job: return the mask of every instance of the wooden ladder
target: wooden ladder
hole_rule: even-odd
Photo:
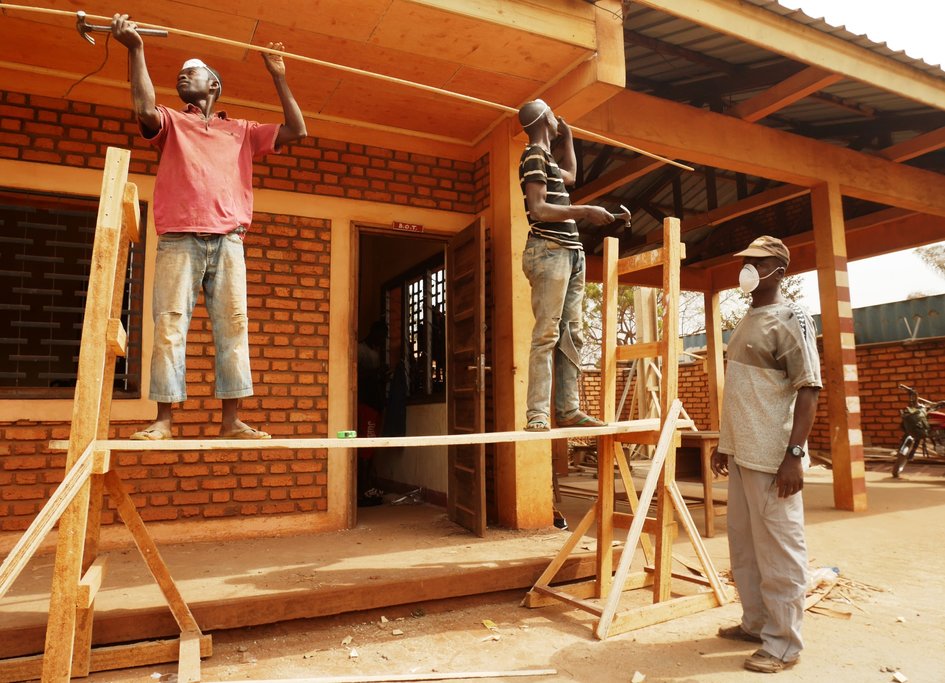
[[[82,332],[65,478],[0,567],[0,598],[8,590],[58,520],[59,531],[50,602],[44,655],[0,660],[0,681],[14,681],[39,678],[50,683],[88,676],[90,672],[147,665],[179,660],[179,683],[200,681],[200,658],[211,655],[211,636],[202,634],[117,472],[111,468],[110,450],[97,450],[94,442],[108,438],[116,357],[126,355],[127,336],[120,319],[130,243],[139,241],[140,221],[137,187],[127,181],[130,151],[109,147],[106,156]],[[163,594],[182,632],[179,639],[97,648],[91,646],[95,597],[105,575],[106,557],[98,554],[103,497],[107,491]]]
[[[617,362],[653,358],[661,358],[663,370],[660,382],[660,430],[598,437],[598,496],[568,540],[526,596],[524,605],[536,608],[559,601],[598,616],[594,635],[601,638],[726,604],[731,598],[715,569],[675,482],[676,449],[680,442],[678,426],[682,405],[678,398],[678,305],[680,294],[680,261],[686,257],[680,238],[680,223],[675,217],[663,220],[663,248],[620,259],[617,238],[607,238],[604,245],[603,343],[601,363],[602,386],[601,393],[603,419],[609,423],[615,420]],[[662,334],[658,341],[622,346],[616,344],[618,276],[658,266],[662,270],[663,294]],[[549,584],[595,522],[597,529],[596,578],[558,588]],[[689,537],[702,568],[702,577],[672,571],[672,547],[677,527],[674,510]],[[657,446],[642,492],[637,496],[622,442]],[[623,591],[651,586],[654,602],[641,607],[618,610]],[[615,464],[628,497],[631,513],[615,512]],[[707,590],[679,597],[672,596],[672,582],[674,578],[702,585]],[[629,529],[616,569],[614,569],[614,528]],[[646,566],[643,571],[631,576],[630,568],[638,544],[642,549]],[[656,518],[645,516],[655,495]]]

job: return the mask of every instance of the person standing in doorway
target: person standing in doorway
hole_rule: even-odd
[[[519,161],[519,176],[530,228],[523,256],[523,270],[530,283],[532,308],[535,318],[530,352],[527,396],[526,431],[546,431],[550,429],[552,382],[554,377],[556,425],[560,427],[591,427],[604,425],[601,421],[581,411],[579,401],[580,355],[583,344],[582,315],[585,281],[585,257],[575,221],[583,219],[599,227],[614,222],[615,217],[602,207],[586,205],[572,205],[566,187],[575,182],[576,160],[571,129],[564,120],[556,117],[550,107],[540,99],[524,105],[519,111],[519,121],[530,139]],[[551,143],[560,137],[560,165],[551,154]]]
[[[112,23],[112,35],[128,49],[133,109],[143,136],[162,153],[154,187],[154,218],[158,239],[153,295],[154,337],[149,398],[158,403],[157,421],[132,435],[135,440],[171,439],[172,405],[186,399],[185,355],[187,334],[197,297],[202,288],[212,327],[215,350],[215,397],[222,399],[222,438],[267,439],[269,435],[242,422],[238,415],[240,399],[253,394],[249,360],[246,282],[243,240],[253,217],[252,161],[307,136],[304,118],[286,82],[283,57],[266,53],[262,57],[282,104],[284,124],[263,124],[231,118],[213,109],[223,90],[221,75],[198,58],[185,61],[177,76],[176,89],[186,108],[179,112],[157,104],[145,58],[143,41],[127,15],[115,14]],[[282,50],[282,43],[268,44],[271,49]]]
[[[719,444],[710,461],[713,473],[728,476],[728,536],[733,574],[743,608],[742,623],[717,631],[721,638],[758,643],[762,646],[744,661],[746,670],[773,674],[796,665],[802,648],[801,626],[808,580],[808,563],[804,529],[803,489],[805,468],[810,464],[805,446],[815,418],[819,393],[822,387],[814,323],[805,310],[783,298],[780,285],[790,261],[789,249],[777,238],[762,235],[736,255],[744,258],[739,280],[741,289],[751,295],[751,307],[733,331],[727,347],[727,362]]]

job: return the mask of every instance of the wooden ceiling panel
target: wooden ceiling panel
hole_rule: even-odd
[[[341,83],[321,112],[328,115],[367,122],[377,125],[414,130],[435,135],[470,141],[495,118],[494,110],[421,93],[415,90],[395,86],[380,88],[374,84],[349,81]]]
[[[229,0],[225,5],[226,10],[236,15],[288,28],[298,28],[362,42],[367,41],[381,18],[391,4],[391,0]],[[207,4],[206,0],[176,0],[175,4],[201,6]]]
[[[254,19],[238,16],[228,11],[182,4],[173,0],[125,0],[121,5],[121,11],[130,15],[133,19],[195,32],[207,33],[247,43],[251,40],[256,24]],[[192,55],[205,55],[208,62],[210,57],[221,57],[229,59],[242,59],[245,49],[181,36],[172,35],[166,38],[146,38],[146,44],[150,47],[162,46],[185,51]],[[5,15],[35,23],[71,30],[71,36],[68,40],[64,39],[58,49],[67,53],[87,48],[92,49],[76,32],[74,18],[10,11]],[[110,17],[116,12],[114,3],[103,0],[44,0],[43,7],[72,12],[82,9],[91,15]],[[92,34],[98,44],[94,49],[101,50],[107,34]],[[89,23],[101,25],[107,22],[89,19]],[[110,48],[124,49],[120,45],[112,44]],[[5,26],[1,29],[5,35],[7,31]]]
[[[448,90],[461,93],[482,99],[514,107],[518,107],[535,94],[541,87],[542,81],[513,76],[499,75],[477,68],[463,66],[454,75],[443,87]],[[502,112],[495,110],[497,114]]]
[[[397,49],[409,45],[414,53],[440,58],[489,71],[545,81],[557,74],[587,51],[579,47],[571,46],[525,32],[482,22],[467,17],[413,4],[405,0],[395,0],[371,38],[372,43]]]
[[[460,65],[431,57],[414,55],[404,51],[351,40],[321,33],[285,27],[263,22],[258,25],[253,44],[265,45],[269,42],[282,41],[289,52],[350,67],[434,86],[441,87],[455,74]],[[338,78],[353,77],[340,70],[334,70]],[[293,70],[300,61],[293,61],[289,64]]]

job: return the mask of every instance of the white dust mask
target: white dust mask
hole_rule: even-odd
[[[752,292],[758,287],[760,280],[768,278],[782,268],[778,267],[763,277],[760,276],[755,266],[750,264],[744,265],[739,274],[739,286],[742,291],[747,294]]]

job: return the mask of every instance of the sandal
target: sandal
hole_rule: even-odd
[[[530,418],[524,428],[524,431],[531,432],[543,432],[550,431],[550,424],[547,418],[543,417]]]
[[[718,629],[717,636],[725,639],[759,643],[763,642],[761,637],[750,633],[743,628],[741,624],[737,624],[729,627],[721,627]]]
[[[271,435],[265,432],[247,426],[243,428],[239,428],[225,434],[221,433],[220,438],[227,439],[250,440],[262,440],[271,439]]]
[[[151,441],[164,440],[168,440],[172,438],[170,431],[154,427],[150,427],[145,429],[134,432],[129,438],[132,440]]]
[[[568,418],[559,418],[557,421],[557,427],[599,427],[606,426],[606,423],[599,420],[580,411],[578,411]]]
[[[789,661],[782,660],[760,648],[744,661],[744,668],[748,670],[763,673],[777,673],[792,667],[799,661],[799,657]]]

